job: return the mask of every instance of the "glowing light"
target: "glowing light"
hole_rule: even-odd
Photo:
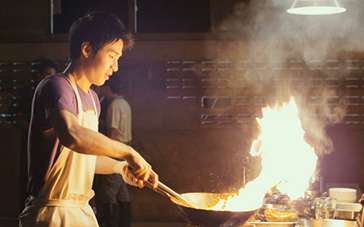
[[[337,0],[295,0],[292,5],[291,8],[287,9],[287,13],[297,15],[306,15],[310,16],[317,15],[330,15],[342,13],[346,12],[345,8],[341,7]]]
[[[292,97],[289,102],[281,106],[269,107],[262,108],[262,118],[257,120],[260,127],[260,134],[256,140],[252,143],[250,154],[254,156],[260,156],[262,169],[257,178],[250,182],[235,195],[225,200],[221,200],[212,209],[219,209],[237,211],[245,211],[259,208],[262,204],[266,193],[274,186],[281,192],[286,194],[292,199],[296,199],[304,195],[304,193],[309,187],[310,181],[315,171],[317,158],[313,148],[306,143],[304,139],[304,132],[300,120],[297,105]]]
[[[311,7],[306,7],[292,8],[287,10],[287,11],[289,14],[302,15],[329,15],[342,13],[346,11],[346,9],[342,7],[330,7],[316,6],[318,7],[313,6]]]

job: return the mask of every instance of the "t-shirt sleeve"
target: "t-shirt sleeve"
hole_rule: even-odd
[[[60,76],[58,76],[48,81],[44,91],[47,94],[43,94],[46,98],[46,105],[45,105],[47,112],[51,112],[55,111],[66,110],[72,113],[76,116],[78,114],[76,98],[72,88],[68,81],[64,78]]]

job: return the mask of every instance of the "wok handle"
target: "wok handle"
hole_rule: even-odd
[[[179,194],[161,182],[158,182],[157,188],[153,188],[152,184],[148,182],[146,182],[146,185],[153,190],[169,198],[169,199],[173,199],[177,201],[186,206],[191,207],[195,207],[192,203],[185,199]]]

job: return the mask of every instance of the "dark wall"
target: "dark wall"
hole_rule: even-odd
[[[337,125],[327,129],[330,135],[334,144],[335,150],[330,154],[324,157],[323,158],[323,171],[324,181],[327,186],[334,185],[342,185],[352,187],[356,187],[362,190],[364,189],[364,172],[363,168],[364,158],[363,152],[364,144],[363,135],[364,137],[364,129],[358,128],[346,127],[342,125]]]
[[[30,1],[22,0],[18,1],[4,0],[1,2],[0,13],[0,29],[1,33],[0,38],[7,37],[14,37],[14,35],[20,36],[38,36],[45,35],[49,34],[50,28],[50,1],[46,0],[34,0]]]
[[[0,174],[0,178],[2,182],[1,192],[0,199],[5,202],[0,208],[0,216],[4,217],[13,217],[18,213],[22,206],[22,194],[24,194],[24,185],[21,172],[25,169],[22,169],[21,165],[24,166],[23,158],[25,154],[24,143],[25,143],[23,135],[22,130],[18,128],[10,126],[3,125],[0,126],[1,146],[1,155]]]

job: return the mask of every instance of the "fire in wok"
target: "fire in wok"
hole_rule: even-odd
[[[238,225],[242,224],[250,218],[254,214],[256,210],[239,211],[217,210],[213,209],[214,205],[215,205],[222,199],[226,199],[232,195],[228,194],[209,193],[199,192],[194,192],[190,193],[185,193],[180,195],[194,206],[188,206],[172,198],[171,199],[177,206],[180,212],[190,223],[201,226],[215,227],[225,225],[229,226],[234,225]]]

